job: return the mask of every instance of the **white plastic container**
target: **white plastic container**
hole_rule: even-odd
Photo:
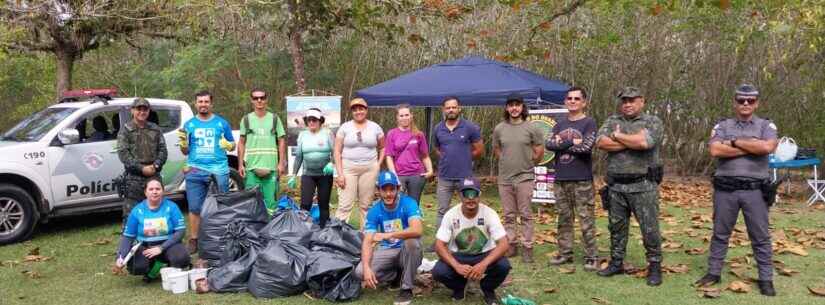
[[[200,279],[206,278],[208,270],[208,268],[194,268],[189,271],[189,282],[190,286],[189,286],[192,291],[194,291],[197,289],[196,285],[196,281]]]
[[[169,284],[168,275],[175,272],[180,272],[181,270],[180,268],[170,267],[165,267],[160,270],[160,273],[162,281],[162,286],[163,290],[169,291],[171,289]]]
[[[189,283],[189,271],[177,271],[179,272],[174,272],[168,275],[169,283],[170,290],[175,294],[179,294],[184,293],[188,291]]]

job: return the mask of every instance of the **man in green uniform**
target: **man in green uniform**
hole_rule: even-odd
[[[658,218],[659,209],[658,200],[658,184],[661,180],[661,166],[659,161],[658,148],[663,138],[663,128],[661,120],[654,116],[641,113],[645,105],[645,100],[640,90],[633,87],[626,87],[618,93],[620,114],[611,115],[597,132],[597,147],[607,152],[607,169],[609,228],[611,236],[611,261],[607,268],[599,271],[598,275],[607,276],[623,273],[623,263],[628,237],[629,217],[632,212],[640,226],[648,264],[647,284],[653,286],[661,285],[661,239]]]
[[[160,172],[167,159],[167,150],[162,131],[158,125],[147,120],[151,111],[150,103],[145,98],[136,98],[133,102],[131,108],[132,119],[123,126],[118,133],[117,140],[117,150],[119,159],[123,163],[125,170],[122,176],[123,181],[120,185],[119,193],[124,197],[123,204],[123,217],[125,221],[134,205],[144,199],[144,185],[147,179],[155,176],[160,177]]]
[[[277,208],[276,198],[278,191],[278,181],[277,177],[286,174],[286,155],[285,132],[283,125],[279,117],[272,113],[267,111],[267,93],[261,89],[253,89],[250,94],[254,111],[248,114],[242,118],[240,129],[240,138],[238,148],[238,156],[241,161],[238,169],[241,176],[245,178],[245,188],[259,186],[263,195],[266,207],[271,216]]]

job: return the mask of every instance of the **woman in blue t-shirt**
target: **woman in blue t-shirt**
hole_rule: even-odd
[[[319,225],[323,228],[329,218],[329,205],[333,181],[333,166],[332,162],[333,156],[334,137],[331,130],[323,127],[325,120],[322,111],[318,108],[308,108],[303,119],[308,128],[298,135],[293,168],[293,175],[288,181],[288,188],[296,189],[295,177],[303,165],[303,173],[300,180],[301,208],[307,211],[311,210],[314,198],[316,194],[319,208]]]
[[[156,260],[167,264],[172,267],[185,268],[190,266],[190,258],[188,252],[181,242],[186,228],[182,213],[176,204],[163,196],[163,185],[159,177],[153,177],[146,181],[144,189],[146,199],[137,204],[131,211],[128,217],[117,253],[115,268],[119,270],[126,266],[130,274],[137,275],[147,275]],[[135,240],[140,244],[127,262],[127,256],[132,248]],[[148,281],[150,277],[143,277]]]

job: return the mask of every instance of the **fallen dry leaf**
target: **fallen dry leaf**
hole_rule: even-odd
[[[105,245],[110,244],[112,240],[108,238],[99,238],[95,240],[90,242],[89,242],[82,244],[85,246],[94,246]]]
[[[719,298],[721,295],[721,289],[712,287],[700,287],[696,289],[701,292],[702,292],[702,297],[707,298],[713,298],[711,299]]]
[[[795,275],[799,273],[799,271],[787,268],[777,268],[777,272],[781,275],[790,277]]]
[[[730,283],[726,289],[737,293],[749,293],[751,290],[751,286],[748,284],[742,281],[734,281]]]
[[[592,297],[591,300],[596,303],[603,304],[610,304],[610,302],[602,298],[594,297]]]
[[[686,273],[689,271],[689,267],[687,265],[683,264],[678,264],[674,265],[666,265],[661,268],[667,273]]]
[[[729,272],[741,280],[750,282],[755,280],[755,279],[747,275],[746,276],[746,272],[745,268],[731,268]]]
[[[576,269],[574,268],[572,268],[560,267],[559,270],[560,273],[565,274],[571,274],[575,273]]]
[[[31,270],[25,270],[21,272],[24,275],[32,279],[37,279],[42,277],[42,276],[39,272]]]
[[[45,256],[37,255],[28,255],[24,257],[23,262],[44,262],[49,260],[53,258]]]
[[[558,288],[554,288],[556,287],[552,288],[546,288],[543,290],[545,294],[546,293],[550,294],[558,292]]]
[[[707,248],[691,248],[685,250],[685,253],[691,255],[700,255],[704,254],[707,250]]]
[[[800,246],[790,246],[788,247],[779,249],[777,253],[780,254],[786,253],[790,253],[801,256],[808,256],[809,254],[805,249]]]
[[[40,248],[38,247],[36,247],[29,250],[28,255],[39,255],[40,253]]]
[[[810,292],[815,295],[820,296],[825,296],[825,287],[811,287],[809,286],[807,287],[809,291]]]

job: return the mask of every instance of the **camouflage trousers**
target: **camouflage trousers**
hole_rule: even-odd
[[[608,227],[611,235],[611,258],[614,260],[624,260],[628,238],[631,212],[634,215],[640,226],[643,244],[646,251],[646,257],[648,262],[662,262],[661,238],[658,220],[659,211],[658,196],[658,190],[643,192],[625,193],[621,192],[617,192],[611,189],[609,193],[610,202],[609,213],[609,223]]]
[[[581,232],[582,232],[582,241],[584,245],[585,258],[590,259],[595,259],[598,255],[598,250],[596,242],[595,215],[594,190],[592,179],[587,181],[557,181],[554,185],[554,192],[556,196],[556,208],[558,216],[558,248],[560,256],[573,257],[574,226],[576,215],[579,219]]]

